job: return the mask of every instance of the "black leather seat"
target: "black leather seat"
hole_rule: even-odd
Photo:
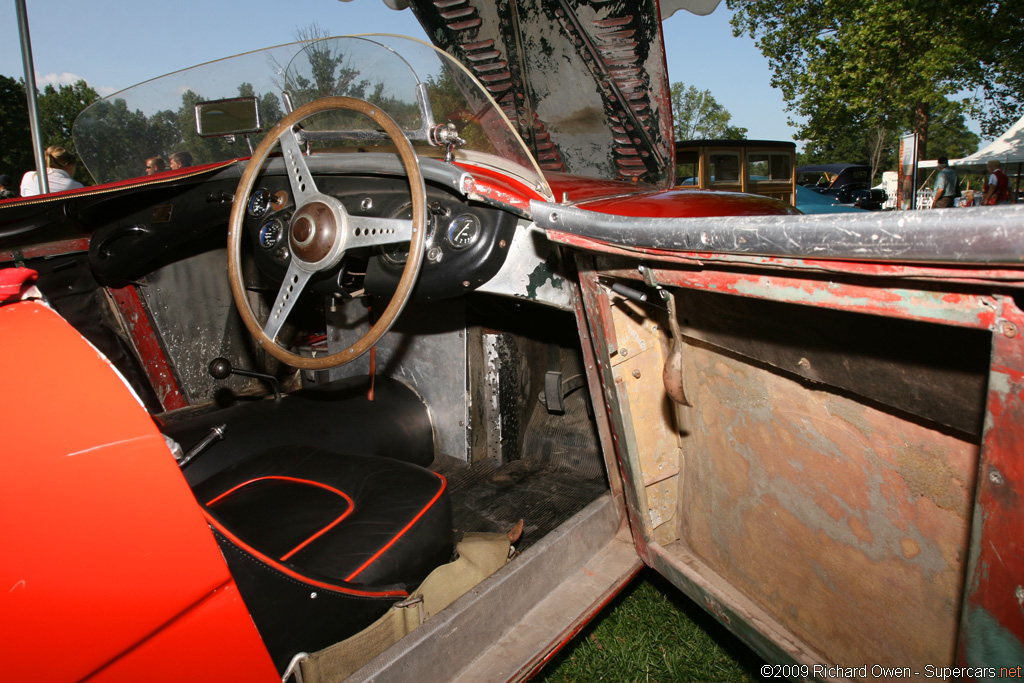
[[[368,378],[360,375],[288,394],[277,400],[267,398],[243,401],[229,407],[196,414],[171,416],[169,421],[161,425],[161,431],[174,439],[187,451],[209,434],[212,425],[226,424],[225,439],[214,443],[184,469],[184,475],[192,488],[224,468],[266,450],[298,446],[399,459],[426,467],[432,462],[434,455],[433,433],[429,411],[419,396],[404,383],[385,377],[376,377],[374,401],[367,399]]]
[[[278,447],[236,462],[192,487],[217,538],[239,590],[276,666],[282,673],[296,652],[313,652],[352,635],[373,622],[423,580],[433,568],[449,561],[453,550],[451,509],[444,477],[411,463],[377,456],[343,455],[305,446]]]

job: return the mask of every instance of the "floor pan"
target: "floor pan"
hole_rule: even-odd
[[[608,489],[604,478],[585,477],[547,463],[521,460],[501,465],[489,459],[454,471],[442,472],[448,477],[453,507],[453,521],[456,532],[501,532],[510,530],[520,519],[524,520],[524,534],[517,547],[522,550],[542,538],[582,509]]]

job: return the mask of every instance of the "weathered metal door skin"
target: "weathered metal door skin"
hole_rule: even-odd
[[[612,420],[636,547],[642,558],[714,614],[770,662],[798,662],[809,679],[874,679],[886,669],[940,675],[943,668],[984,667],[978,678],[1024,662],[1024,573],[1021,453],[1024,449],[1024,318],[1013,296],[1024,274],[1019,265],[952,268],[938,264],[864,263],[706,254],[700,258],[634,244],[627,249],[590,241],[596,256],[579,258],[581,288]],[[679,323],[680,351],[672,354],[672,319]],[[681,385],[690,407],[670,399]],[[579,248],[588,238],[566,234],[564,240]],[[671,301],[669,312],[649,302]],[[631,288],[648,296],[623,296]]]

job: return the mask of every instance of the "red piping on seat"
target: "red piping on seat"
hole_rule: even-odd
[[[227,529],[204,508],[202,512],[210,525],[236,545],[266,564],[291,577],[304,583],[344,594],[371,597],[397,597],[401,598],[408,597],[408,592],[402,590],[380,591],[365,591],[337,586],[309,578],[281,564],[277,561],[265,555],[242,541]]]
[[[354,503],[348,495],[337,489],[317,481],[303,479],[284,476],[276,476],[270,475],[249,480],[237,485],[206,503],[208,507],[214,506],[219,501],[237,491],[253,483],[266,480],[279,480],[315,486],[339,495],[347,501],[349,507],[341,516],[311,536],[287,553],[279,558],[280,561],[286,561],[297,552],[338,524],[354,511]]]
[[[411,521],[389,541],[355,571],[343,580],[348,581],[352,581],[353,579],[382,555],[407,531],[426,513],[441,496],[446,489],[447,482],[445,477],[435,472],[431,472],[441,480],[441,486],[435,495]]]

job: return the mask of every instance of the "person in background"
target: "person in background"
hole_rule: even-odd
[[[983,205],[990,205],[1005,204],[1009,203],[1009,177],[1002,171],[1000,162],[996,160],[991,160],[987,162],[987,168],[989,175],[984,186],[983,195]]]
[[[46,149],[44,155],[49,193],[51,193],[84,187],[81,183],[73,179],[76,167],[76,161],[74,155],[63,147],[51,146]],[[40,194],[38,175],[36,171],[30,171],[23,176],[21,183],[20,192],[22,197],[34,196]]]
[[[937,161],[937,166],[939,170],[934,189],[932,208],[947,208],[954,207],[956,198],[960,195],[959,186],[959,180],[955,170],[948,166],[948,159],[945,157],[939,157]]]
[[[166,170],[166,164],[163,158],[159,156],[152,156],[154,157],[147,158],[145,164],[145,169],[146,175],[151,175],[162,172]]]
[[[171,170],[178,170],[187,167],[192,166],[193,162],[192,155],[187,151],[179,151],[171,155],[169,159],[169,165]]]
[[[19,196],[12,183],[11,176],[4,174],[0,176],[0,200],[15,198]]]

